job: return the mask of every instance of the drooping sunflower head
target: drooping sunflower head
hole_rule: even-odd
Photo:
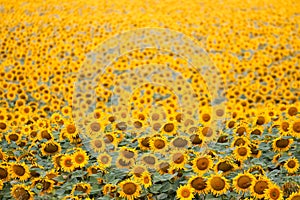
[[[4,181],[8,181],[10,178],[9,171],[9,167],[4,165],[0,165],[0,180]]]
[[[78,183],[74,185],[71,192],[72,196],[75,192],[75,191],[86,194],[89,194],[91,190],[91,185],[88,183]]]
[[[150,142],[151,138],[149,137],[142,137],[138,139],[139,146],[141,150],[149,150],[150,148]]]
[[[156,168],[159,173],[162,174],[168,173],[170,168],[170,163],[166,161],[161,161],[158,163],[157,164]]]
[[[145,166],[141,165],[136,165],[132,167],[131,172],[134,176],[134,177],[139,178],[141,177],[143,172],[147,171],[147,168]]]
[[[224,175],[229,173],[233,171],[238,168],[237,167],[236,164],[231,160],[232,159],[227,157],[223,159],[221,159],[216,163],[214,167],[214,171],[217,172],[221,171]]]
[[[119,183],[120,192],[119,190],[120,197],[127,198],[129,200],[133,200],[135,198],[139,197],[141,190],[141,189],[140,185],[135,182],[131,180],[126,180]]]
[[[122,147],[120,150],[120,156],[125,160],[134,160],[137,158],[137,154],[138,155],[136,150],[132,148]]]

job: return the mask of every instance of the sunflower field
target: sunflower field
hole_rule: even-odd
[[[7,200],[49,200],[62,199],[66,200],[89,199],[100,200],[121,199],[156,200],[229,199],[300,200],[300,0],[186,0],[108,0],[26,0],[0,0],[0,199]]]

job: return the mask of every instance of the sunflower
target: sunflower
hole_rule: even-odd
[[[252,184],[255,179],[255,177],[251,174],[247,172],[246,173],[240,174],[237,175],[233,180],[233,185],[235,189],[238,193],[243,192],[241,193],[247,192],[250,188]]]
[[[4,165],[0,165],[0,180],[4,181],[8,181],[10,178],[9,167]]]
[[[88,164],[89,157],[86,152],[87,151],[85,151],[81,149],[78,150],[74,153],[72,155],[72,162],[74,163],[74,167],[76,168],[78,167],[82,168],[83,167],[87,164]]]
[[[210,190],[210,192],[214,194],[215,195],[221,195],[225,193],[226,193],[230,186],[226,178],[218,174],[213,174],[215,175],[211,175],[208,180],[208,186]]]
[[[133,164],[134,163],[133,160],[124,160],[124,158],[122,157],[118,157],[115,164],[116,164],[117,167],[121,169],[127,169],[125,168],[129,169]]]
[[[202,146],[203,142],[203,138],[202,140],[200,136],[198,133],[193,133],[195,134],[191,134],[190,139],[191,143],[196,146],[197,145],[198,146]]]
[[[150,142],[151,138],[149,137],[142,137],[138,139],[139,146],[141,150],[150,150]]]
[[[105,169],[97,165],[93,165],[87,168],[88,176],[90,176],[94,174],[97,174],[101,172],[105,172]]]
[[[234,139],[232,143],[231,142],[231,147],[234,147],[244,145],[249,145],[250,143],[249,139],[247,137],[243,136],[236,136],[238,137],[234,137]]]
[[[176,196],[178,199],[183,200],[192,200],[194,198],[194,194],[195,190],[191,187],[188,185],[182,185],[177,189],[176,194],[177,192]]]
[[[257,198],[263,198],[265,195],[265,190],[269,188],[270,182],[270,180],[265,177],[261,176],[259,176],[258,179],[254,180],[254,181],[251,186],[250,188],[252,196],[256,197]]]
[[[280,188],[280,187],[274,184],[270,184],[268,188],[264,191],[264,199],[269,200],[283,200],[283,193]]]
[[[150,187],[152,185],[152,181],[151,174],[149,172],[145,171],[141,174],[141,177],[140,177],[138,182],[141,183],[142,183],[142,185],[146,188]]]
[[[292,136],[297,137],[295,138],[300,138],[300,119],[298,118],[292,118],[291,123],[291,128],[290,128]]]
[[[42,154],[43,156],[47,156],[56,154],[60,152],[61,151],[61,147],[60,144],[52,140],[48,140],[47,142],[43,143],[41,148]]]
[[[137,154],[138,155],[136,150],[132,148],[122,147],[121,146],[120,152],[119,150],[120,155],[123,159],[125,161],[133,161],[137,158]]]
[[[53,189],[53,188],[55,181],[47,178],[35,178],[32,182],[31,188],[36,187],[39,191],[40,189],[42,193],[50,193]]]
[[[241,161],[247,160],[250,156],[251,154],[251,150],[248,146],[244,145],[243,146],[239,146],[234,149],[233,153],[236,159],[236,160]]]
[[[195,190],[195,192],[196,192],[200,194],[207,194],[209,188],[208,187],[207,183],[207,179],[201,176],[192,176],[189,180],[188,182],[189,186]]]
[[[135,178],[140,178],[142,175],[142,173],[147,171],[147,168],[145,166],[141,165],[137,165],[133,166],[130,173],[134,175]]]
[[[106,146],[104,140],[100,138],[94,138],[89,141],[91,142],[89,142],[91,147],[93,151],[99,153],[99,152],[103,152],[105,150]]]
[[[75,136],[78,135],[78,131],[75,125],[74,121],[70,120],[66,120],[64,123],[64,127],[61,132],[61,134],[68,138],[71,142]]]
[[[289,150],[290,147],[293,142],[293,139],[289,138],[291,139],[285,139],[281,137],[280,137],[278,138],[277,138],[273,141],[272,146],[275,152],[276,151],[285,151]]]
[[[214,169],[214,170],[216,173],[220,171],[225,175],[237,169],[237,165],[229,159],[223,158],[224,159],[219,159],[219,161],[215,164]]]
[[[162,153],[167,149],[168,145],[166,138],[167,137],[161,136],[155,136],[150,139],[150,147],[152,151],[158,152]]]
[[[105,133],[103,137],[104,139],[105,144],[108,145],[112,145],[116,148],[118,146],[118,142],[120,141],[118,141],[116,133]]]
[[[19,178],[20,181],[24,181],[30,178],[30,173],[29,169],[27,165],[24,164],[26,163],[11,163],[10,168],[9,166],[9,171],[11,175],[12,178]]]
[[[88,194],[91,192],[91,185],[88,183],[76,183],[73,187],[71,193],[71,195],[75,195],[75,192],[78,192]]]
[[[292,158],[288,159],[284,164],[284,167],[288,172],[289,173],[293,174],[294,173],[298,171],[299,167],[299,162],[297,158]]]
[[[183,169],[185,168],[185,164],[186,164],[188,160],[188,156],[185,151],[179,150],[173,150],[170,155],[170,161],[171,169]]]
[[[2,161],[6,161],[7,157],[6,153],[1,150],[3,149],[0,149],[0,160]]]
[[[23,185],[25,184],[16,184],[11,187],[11,194],[14,198],[20,200],[18,199],[27,200],[33,200],[34,198],[34,193],[30,191],[30,187],[28,186]]]
[[[139,184],[138,184],[134,181],[128,179],[128,180],[123,181],[118,184],[118,185],[120,189],[119,193],[121,198],[122,197],[125,198],[129,200],[133,200],[138,197],[139,197],[141,190],[141,188]]]
[[[212,168],[213,164],[211,156],[207,155],[203,155],[205,156],[197,156],[192,162],[193,165],[192,168],[198,175],[202,175],[203,174]]]
[[[262,134],[264,130],[265,129],[261,126],[255,125],[257,126],[252,127],[250,133],[252,135],[260,135],[258,136],[262,135]]]
[[[86,132],[84,133],[89,137],[99,137],[102,132],[103,127],[102,127],[103,125],[99,122],[94,120],[94,121],[89,122],[86,126],[87,128]]]
[[[106,168],[110,166],[111,164],[112,158],[109,154],[105,153],[102,153],[98,155],[97,160],[101,168]]]
[[[63,171],[68,172],[72,172],[75,168],[75,166],[73,160],[73,156],[71,155],[63,155],[60,159],[60,165]]]
[[[172,147],[175,148],[180,149],[184,148],[189,147],[191,143],[189,139],[187,137],[183,136],[177,136],[173,138],[170,143],[171,143]]]
[[[153,168],[154,168],[157,163],[157,159],[156,156],[155,156],[151,154],[145,153],[147,154],[145,154],[140,158],[142,163],[148,167]]]
[[[166,123],[165,123],[162,128],[161,130],[163,134],[170,135],[174,135],[176,133],[177,129],[177,123],[174,122],[174,121],[170,121]]]
[[[300,198],[300,191],[296,192],[295,192],[290,195],[287,200],[299,200]]]
[[[165,174],[169,172],[170,165],[169,162],[165,161],[160,161],[158,164],[157,162],[156,169],[160,174]]]
[[[10,132],[7,134],[5,136],[7,143],[9,144],[12,142],[10,141],[16,142],[20,141],[22,137],[22,134],[14,131],[12,132]]]
[[[212,127],[214,126],[207,126],[199,128],[199,134],[201,139],[206,142],[215,139],[216,135],[216,134]]]
[[[57,154],[52,157],[52,161],[54,165],[55,170],[56,169],[60,169],[61,168],[61,164],[60,164],[62,156],[64,155],[61,154]]]
[[[236,125],[233,131],[235,132],[233,133],[235,133],[239,136],[246,135],[246,137],[249,133],[248,123],[244,121],[240,121],[242,122],[239,122],[237,126]]]

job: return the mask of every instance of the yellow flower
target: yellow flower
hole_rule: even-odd
[[[52,140],[50,140],[42,144],[41,151],[42,151],[42,155],[46,156],[53,155],[60,152],[61,151],[61,147],[60,144]]]
[[[265,177],[261,176],[258,179],[254,180],[254,181],[251,186],[250,188],[251,192],[251,195],[257,198],[263,198],[265,195],[265,190],[269,188],[270,184],[270,180]]]
[[[106,168],[110,166],[111,164],[112,158],[109,154],[105,153],[102,153],[98,155],[97,160],[101,168]]]
[[[268,188],[268,189],[265,190],[264,193],[265,194],[264,199],[269,200],[283,200],[283,193],[280,188],[280,187],[274,184],[270,184]]]
[[[246,160],[250,157],[251,151],[251,150],[248,146],[244,145],[243,146],[239,146],[235,148],[233,152],[235,157],[238,161],[242,161]]]
[[[288,200],[298,200],[300,197],[300,191],[296,192],[295,192],[290,195],[287,199]]]
[[[142,183],[145,188],[147,188],[151,186],[152,185],[152,181],[151,174],[149,172],[145,171],[141,174],[141,177],[140,177],[138,182]]]
[[[182,185],[177,189],[176,193],[177,193],[176,197],[181,200],[192,200],[194,197],[194,189],[192,188],[188,185]]]
[[[212,156],[205,155],[203,156],[196,156],[196,157],[192,162],[193,166],[192,167],[194,171],[195,172],[199,175],[202,175],[203,174],[212,168],[213,164],[211,157]]]
[[[70,172],[74,170],[75,169],[75,165],[73,161],[73,156],[69,155],[63,155],[60,159],[60,165],[63,171]]]
[[[248,191],[250,188],[252,184],[255,179],[255,177],[251,174],[247,172],[246,173],[240,174],[237,175],[233,180],[233,185],[236,191],[239,192],[243,192],[243,193]]]
[[[272,146],[275,152],[276,151],[285,151],[289,150],[290,146],[293,142],[293,139],[285,139],[280,137],[278,138],[277,138],[273,141]]]
[[[291,173],[292,174],[297,172],[299,168],[299,162],[297,158],[292,158],[288,159],[284,164],[284,168],[289,172],[287,173]]]
[[[189,186],[195,190],[195,192],[199,193],[200,194],[205,194],[207,193],[209,189],[207,183],[207,178],[205,178],[201,176],[192,176],[189,180],[188,182]]]
[[[170,155],[170,168],[173,169],[185,169],[185,164],[187,163],[188,157],[187,153],[185,151],[181,150],[173,150]]]
[[[151,150],[156,152],[165,153],[163,152],[167,149],[168,145],[166,138],[167,137],[154,136],[156,137],[152,137],[150,141],[150,146]]]
[[[71,195],[74,195],[75,191],[81,192],[82,193],[89,194],[91,191],[91,185],[88,183],[76,183],[73,187],[71,193]]]
[[[12,163],[9,168],[9,171],[12,178],[19,178],[20,181],[25,181],[30,178],[30,174],[29,167],[23,163]]]
[[[74,166],[75,168],[80,167],[82,168],[83,167],[87,164],[88,164],[89,157],[86,152],[87,151],[85,151],[81,149],[77,150],[74,154],[73,152],[72,159],[72,163],[74,163]]]
[[[226,178],[220,175],[217,174],[213,174],[209,177],[208,181],[208,185],[210,192],[217,196],[226,193],[230,186]]]
[[[120,197],[126,198],[128,200],[135,200],[133,199],[139,197],[141,190],[141,189],[140,185],[135,182],[131,180],[127,180],[120,182],[118,185],[120,189],[119,193],[120,195]]]
[[[23,185],[25,184],[16,184],[11,187],[11,195],[16,199],[22,199],[33,200],[34,198],[34,193],[30,191],[30,187],[28,186]]]

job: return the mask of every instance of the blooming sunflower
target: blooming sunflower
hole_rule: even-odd
[[[152,185],[152,181],[151,174],[149,172],[145,171],[144,171],[139,179],[138,183],[139,182],[140,183],[146,188],[150,187]]]
[[[265,190],[269,188],[270,182],[270,180],[265,177],[261,176],[259,176],[258,179],[254,180],[254,181],[251,186],[250,188],[252,196],[256,197],[257,198],[263,198],[265,195]]]
[[[141,150],[150,150],[150,142],[151,138],[149,137],[142,137],[138,139],[139,146]]]
[[[188,138],[184,136],[177,136],[173,138],[170,143],[171,144],[173,148],[181,149],[184,148],[189,147],[191,143],[189,139],[190,138]]]
[[[251,154],[251,150],[248,146],[244,145],[243,146],[239,146],[234,149],[233,153],[236,159],[236,160],[241,161],[247,160],[250,156]]]
[[[192,200],[194,197],[194,190],[191,186],[190,188],[190,185],[182,185],[177,189],[176,193],[177,193],[176,197],[181,200]]]
[[[215,164],[214,169],[214,170],[216,173],[220,171],[224,174],[223,175],[227,174],[235,170],[236,168],[237,170],[237,166],[231,159],[231,158],[226,157],[222,159],[218,159],[220,160]]]
[[[170,155],[170,163],[171,169],[184,169],[185,167],[185,165],[188,159],[188,156],[186,152],[182,150],[173,150]]]
[[[9,167],[4,165],[0,165],[0,180],[4,181],[8,181],[10,179],[9,168]]]
[[[132,161],[136,159],[138,154],[137,155],[137,151],[134,149],[133,148],[121,147],[120,152],[119,150],[120,154],[120,157],[122,157],[124,161]]]
[[[209,177],[208,181],[208,185],[210,192],[217,196],[217,195],[221,195],[225,193],[226,193],[230,186],[226,178],[218,174],[213,174]]]
[[[9,169],[9,173],[10,173],[12,178],[19,178],[20,181],[24,181],[30,178],[30,173],[29,169],[27,165],[24,164],[26,163],[11,163]]]
[[[141,174],[147,171],[147,168],[145,166],[141,165],[136,165],[134,166],[133,166],[130,173],[133,174],[135,178],[139,178],[143,175]]]
[[[288,200],[299,200],[300,198],[300,191],[296,192],[295,192],[290,195],[287,199]]]
[[[167,149],[168,145],[166,138],[167,137],[161,136],[155,136],[150,139],[150,146],[151,150],[156,152],[165,153],[163,152]]]
[[[294,118],[290,121],[292,121],[291,124],[291,128],[290,128],[292,136],[297,137],[295,138],[300,138],[300,119],[298,118]]]
[[[156,163],[157,165],[157,160],[156,156],[155,156],[151,154],[145,153],[147,154],[145,154],[140,158],[142,163],[148,167],[153,168],[155,168]]]
[[[293,174],[294,173],[298,171],[299,167],[299,162],[297,158],[292,158],[288,159],[284,164],[284,167],[288,172],[289,173]]]
[[[174,135],[176,133],[177,129],[177,123],[174,122],[174,121],[170,121],[166,123],[165,123],[162,128],[161,130],[163,134],[170,135]]]
[[[88,163],[89,157],[86,152],[87,151],[85,151],[81,149],[79,149],[79,150],[74,153],[73,152],[72,159],[72,163],[74,163],[74,166],[75,168],[80,167],[82,168],[83,167]]]
[[[255,179],[255,177],[251,174],[247,172],[246,173],[240,174],[237,175],[233,180],[233,185],[235,189],[238,193],[243,192],[243,193],[249,191],[250,188],[252,184]]]
[[[203,155],[205,156],[197,156],[192,162],[193,165],[192,168],[198,175],[202,175],[203,174],[212,168],[213,164],[211,156],[207,155]]]
[[[14,198],[19,200],[20,199],[29,200],[33,200],[34,198],[34,193],[30,191],[30,187],[28,186],[23,185],[25,184],[16,184],[11,187],[11,194]]]
[[[123,181],[118,184],[120,191],[119,190],[120,197],[126,198],[128,200],[135,200],[133,199],[139,197],[141,190],[141,188],[139,184],[138,184],[134,181],[128,179],[128,180]]]
[[[60,164],[62,156],[64,155],[61,154],[57,154],[52,157],[52,161],[54,165],[55,170],[56,169],[60,169],[61,168],[61,164]]]
[[[0,149],[0,160],[2,161],[6,161],[7,157],[6,153],[1,150],[3,149]]]
[[[189,186],[195,190],[195,192],[196,192],[200,194],[205,194],[207,193],[209,189],[207,183],[207,179],[201,176],[192,176],[189,180],[188,182]]]
[[[35,178],[32,182],[32,183],[31,187],[35,187],[40,190],[41,190],[42,193],[50,193],[53,189],[53,188],[55,181],[47,178]]]
[[[289,138],[291,139],[285,139],[281,137],[280,137],[278,138],[277,138],[273,141],[272,146],[275,152],[276,151],[285,151],[289,150],[290,147],[293,142],[293,139]]]
[[[170,165],[169,162],[165,161],[160,161],[158,164],[157,162],[156,169],[160,174],[164,174],[169,172]]]
[[[243,136],[236,136],[238,137],[234,137],[234,139],[232,143],[231,142],[231,147],[234,147],[244,145],[249,145],[250,143],[249,139],[247,137]]]
[[[110,166],[111,164],[112,158],[109,154],[105,153],[102,153],[98,155],[97,160],[101,168],[106,168]]]
[[[60,165],[63,171],[70,172],[74,170],[75,168],[75,166],[73,162],[73,156],[71,155],[63,155],[60,159]]]
[[[105,150],[106,146],[104,140],[100,138],[94,138],[90,140],[90,144],[93,151],[98,152],[103,152]]]
[[[124,158],[122,157],[118,157],[115,164],[116,164],[117,167],[121,169],[125,169],[125,168],[129,169],[133,164],[134,163],[133,160],[124,160]]]
[[[61,151],[61,147],[60,144],[52,140],[48,140],[47,142],[43,143],[41,148],[42,154],[42,155],[46,156],[53,155],[60,152]]]
[[[269,200],[283,200],[283,193],[280,188],[280,187],[274,184],[270,184],[268,188],[264,191],[264,199]]]
[[[78,183],[74,185],[71,192],[71,195],[75,195],[75,193],[76,191],[82,193],[89,194],[91,191],[91,185],[88,183]]]
[[[117,186],[112,184],[105,184],[103,187],[102,191],[104,195],[105,195],[116,192],[117,188]]]

